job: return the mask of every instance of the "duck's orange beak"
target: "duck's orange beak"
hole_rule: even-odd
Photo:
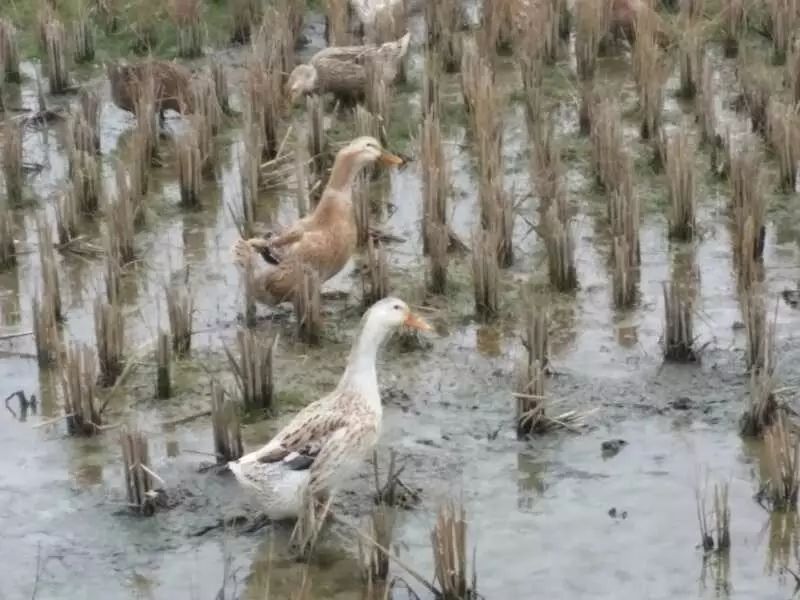
[[[402,165],[405,161],[400,157],[394,154],[388,152],[384,150],[378,158],[378,162],[385,166],[397,166]]]
[[[410,311],[404,321],[405,326],[416,330],[428,332],[433,331],[433,327],[420,317]]]

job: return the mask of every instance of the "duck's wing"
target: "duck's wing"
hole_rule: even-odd
[[[377,439],[377,429],[374,422],[368,419],[352,419],[344,426],[339,428],[329,435],[313,461],[309,464],[310,470],[309,490],[313,493],[317,493],[329,490],[337,477],[342,477],[363,458],[374,445]]]
[[[363,61],[364,57],[377,50],[377,46],[362,45],[360,46],[334,46],[323,49],[314,55],[311,60],[312,65],[318,70],[322,70],[335,68],[342,63],[359,63]]]

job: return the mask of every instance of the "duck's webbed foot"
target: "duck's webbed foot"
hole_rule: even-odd
[[[258,265],[258,255],[256,250],[251,243],[252,240],[245,240],[240,238],[232,246],[231,251],[233,260],[237,267],[244,271],[252,268],[254,273]]]

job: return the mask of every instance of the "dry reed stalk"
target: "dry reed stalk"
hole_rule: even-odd
[[[119,262],[120,266],[124,266],[134,261],[136,257],[135,244],[135,228],[136,210],[130,194],[124,192],[117,195],[116,200],[109,202],[108,211],[108,222],[109,236],[113,243],[113,255]]]
[[[797,164],[800,159],[800,116],[796,107],[787,105],[773,98],[769,102],[767,113],[767,138],[778,161],[780,184],[785,193],[795,192],[797,180]]]
[[[763,296],[756,290],[751,288],[741,291],[740,302],[747,340],[746,362],[749,371],[759,373],[772,374],[774,370],[775,358],[775,323],[768,323]]]
[[[513,48],[515,24],[515,0],[482,0],[482,17],[480,42],[483,55],[490,56],[495,53],[510,54]]]
[[[101,188],[102,182],[99,162],[94,153],[84,152],[76,148],[72,152],[70,157],[71,169],[72,189],[78,209],[82,214],[92,215],[97,212],[100,204]]]
[[[547,118],[544,120],[540,120],[533,130],[532,134],[533,148],[531,164],[531,171],[535,184],[535,188],[539,197],[539,209],[543,214],[551,203],[555,202],[562,182],[564,170],[561,160],[561,151],[560,144],[555,134],[554,118]]]
[[[14,236],[14,227],[12,215],[5,201],[0,201],[0,271],[6,270],[16,265],[17,261]]]
[[[77,19],[73,22],[72,29],[72,35],[74,58],[77,63],[83,63],[92,62],[95,57],[95,34],[94,25],[90,14],[89,7],[82,1],[78,9]]]
[[[217,93],[217,86],[213,75],[209,73],[205,73],[192,79],[191,88],[194,124],[196,129],[206,131],[208,138],[218,133],[222,124],[223,111]],[[208,155],[205,160],[211,160],[210,139],[200,146],[204,149],[203,155]]]
[[[297,135],[295,137],[294,162],[294,169],[295,189],[296,205],[299,219],[305,217],[309,212],[311,208],[311,203],[309,191],[308,158],[305,154],[305,149],[301,136]]]
[[[669,225],[669,234],[671,238],[682,240],[690,240],[694,237],[696,226],[695,216],[696,212],[696,191],[694,167],[694,151],[690,144],[689,133],[685,127],[681,127],[678,132],[670,137],[667,144],[666,159],[666,168],[670,206],[668,217]]]
[[[483,319],[492,319],[498,315],[499,309],[499,287],[500,281],[498,257],[498,237],[496,233],[484,230],[478,230],[473,234],[472,247],[472,267],[473,283],[476,313]]]
[[[49,89],[51,94],[61,94],[66,92],[70,87],[67,56],[68,44],[66,31],[62,23],[56,19],[52,19],[44,26],[45,48]]]
[[[2,69],[6,83],[21,83],[20,61],[17,38],[17,31],[14,25],[10,20],[4,19],[0,19],[0,60],[2,63]]]
[[[100,372],[98,380],[101,387],[110,387],[114,385],[123,370],[123,358],[125,345],[124,332],[124,321],[122,311],[118,303],[110,304],[99,295],[94,302],[95,335]]]
[[[191,290],[187,287],[165,286],[165,294],[172,341],[172,349],[176,356],[183,359],[190,356],[192,335],[192,324],[194,313],[194,302]]]
[[[702,75],[700,79],[700,86],[695,104],[695,113],[698,119],[700,136],[700,143],[707,147],[718,148],[721,142],[716,130],[717,122],[715,103],[715,97],[713,85],[713,69],[710,61],[704,61]]]
[[[291,71],[291,67],[285,64],[291,59],[287,57],[286,43],[288,32],[284,29],[278,29],[278,36],[264,31],[263,26],[254,46],[254,50],[258,55],[259,72],[254,74],[248,70],[248,78],[255,78],[255,82],[251,84],[258,90],[258,98],[262,103],[263,115],[262,160],[270,160],[276,158],[280,143],[279,129],[283,107],[286,105],[285,88],[282,75]]]
[[[428,291],[433,294],[445,294],[447,287],[447,274],[449,261],[448,250],[450,241],[449,228],[445,225],[434,223],[427,225],[429,266],[428,275],[426,282]]]
[[[115,255],[116,247],[110,236],[110,232],[107,228],[103,237],[104,261],[104,279],[107,301],[112,304],[117,303],[121,293],[121,288],[122,268],[119,259]]]
[[[228,116],[233,116],[234,112],[230,104],[230,94],[227,74],[224,65],[216,60],[212,58],[211,67],[211,75],[214,86],[215,95],[220,109],[223,115]]]
[[[575,52],[578,76],[581,81],[591,80],[595,74],[597,58],[600,52],[601,43],[609,30],[610,24],[605,8],[606,0],[577,0],[575,7],[576,17]]]
[[[590,139],[592,143],[592,151],[594,170],[597,182],[608,194],[618,191],[630,195],[628,191],[631,185],[630,173],[627,169],[629,163],[622,132],[622,124],[618,106],[613,100],[607,98],[602,100],[593,108]]]
[[[61,246],[65,246],[71,243],[75,239],[78,234],[80,219],[79,211],[73,191],[68,188],[60,196],[55,206],[55,215],[58,241]]]
[[[102,424],[102,417],[96,406],[96,383],[97,379],[95,357],[88,345],[74,345],[66,351],[65,359],[60,368],[60,384],[64,401],[64,410],[66,415],[67,431],[69,435],[80,436],[90,436],[99,432],[99,428]]]
[[[203,15],[204,9],[202,0],[171,0],[170,5],[171,18],[177,29],[177,39],[178,55],[183,58],[196,58],[202,56],[206,33],[203,21]]]
[[[35,294],[32,301],[32,309],[33,331],[38,363],[40,367],[47,367],[54,366],[58,362],[61,345],[53,298],[48,294],[47,290],[43,290],[40,300]]]
[[[145,165],[149,167],[150,165],[159,166],[160,143],[159,112],[157,106],[157,100],[161,95],[161,82],[157,81],[152,66],[148,65],[143,75],[136,85],[137,96],[134,101],[135,114],[137,122],[136,131],[141,137],[144,143],[143,154],[146,159]]]
[[[379,139],[382,137],[382,130],[380,118],[362,105],[358,104],[355,109],[354,122],[356,132],[358,136],[370,136]],[[378,172],[374,167],[367,167],[364,171],[371,178],[375,177]]]
[[[688,24],[679,43],[679,50],[680,84],[678,95],[685,99],[694,99],[701,85],[705,60],[705,51],[703,33],[698,25]]]
[[[767,111],[770,98],[773,93],[771,78],[764,69],[746,68],[740,71],[740,79],[745,107],[749,113],[752,126],[752,131],[766,137],[767,129]]]
[[[239,159],[239,166],[241,186],[241,212],[237,216],[239,221],[237,224],[243,237],[247,238],[252,236],[255,222],[255,209],[258,198],[260,178],[260,161],[259,130],[252,128],[248,128],[249,121],[246,117],[245,121],[244,146],[244,166],[241,162],[241,155]]]
[[[371,217],[372,208],[367,177],[360,173],[356,178],[352,187],[353,199],[353,211],[356,228],[356,234],[357,246],[364,249],[370,239]]]
[[[766,0],[765,4],[769,12],[769,31],[772,42],[772,58],[773,64],[780,65],[784,64],[788,55],[792,41],[792,37],[798,22],[798,5],[797,0]]]
[[[240,421],[236,403],[226,395],[224,388],[218,382],[212,381],[211,387],[212,413],[212,426],[214,442],[214,449],[218,464],[224,464],[229,461],[236,460],[243,455],[243,446],[241,436]]]
[[[423,251],[428,253],[431,245],[431,227],[439,228],[447,226],[448,197],[450,188],[449,179],[449,171],[446,159],[439,116],[435,109],[424,115],[420,135],[421,146],[420,150],[421,164],[426,165],[422,170],[423,222]]]
[[[387,259],[382,245],[378,243],[377,248],[370,235],[367,240],[367,260],[366,269],[362,279],[362,305],[366,309],[379,300],[388,296],[389,290],[389,279]]]
[[[273,49],[276,45],[265,42],[263,35],[259,35],[259,39],[254,43],[251,52],[247,58],[245,80],[245,122],[258,131],[259,160],[269,160],[275,157],[277,150],[277,123],[278,113],[274,110],[276,106],[272,95],[273,91],[279,96],[279,90],[271,90],[269,86],[277,84],[280,88],[280,75],[276,62],[275,52],[268,52],[267,48]],[[273,62],[267,64],[268,59]]]
[[[774,391],[775,385],[772,365],[766,364],[764,369],[753,369],[750,374],[750,382],[748,400],[747,404],[740,420],[740,433],[745,436],[754,437],[760,436],[764,430],[774,423],[779,408]],[[772,335],[772,329],[768,335]],[[770,341],[766,343],[774,343]]]
[[[466,23],[465,7],[457,0],[440,0],[436,2],[426,2],[425,7],[425,16],[427,32],[427,45],[435,48],[445,72],[454,73],[458,71],[461,66],[463,42],[462,33]]]
[[[362,577],[369,591],[376,582],[385,582],[389,576],[390,558],[381,548],[391,548],[396,521],[397,511],[395,507],[382,503],[378,503],[373,508],[365,536],[376,543],[371,545],[368,551],[359,537],[359,554],[362,570]]]
[[[693,324],[693,310],[691,301],[678,285],[664,282],[663,291],[665,315],[665,325],[663,338],[665,360],[676,362],[693,362],[698,360],[693,348],[694,343]]]
[[[738,54],[740,41],[746,32],[747,25],[745,7],[745,0],[723,0],[722,4],[721,15],[724,55],[728,58],[735,58]]]
[[[320,343],[322,330],[321,297],[320,291],[321,283],[317,272],[300,264],[297,268],[301,271],[298,275],[299,284],[293,296],[294,310],[300,339],[310,344]]]
[[[785,417],[779,412],[775,423],[766,430],[764,436],[764,469],[767,480],[763,485],[765,498],[772,511],[793,511],[797,509],[798,492],[800,488],[800,445],[795,434],[790,431],[785,422]]]
[[[79,109],[73,121],[72,136],[72,141],[76,149],[84,152],[97,154],[100,150],[100,139],[99,130],[101,103],[99,96],[96,91],[82,88],[79,95]]]
[[[325,134],[324,121],[324,110],[323,99],[318,95],[307,96],[306,103],[308,123],[307,129],[308,133],[307,144],[307,150],[311,160],[311,171],[315,180],[320,181],[323,179],[327,160],[327,142]]]
[[[53,312],[57,321],[61,322],[65,320],[65,316],[63,312],[58,274],[58,265],[56,260],[55,249],[52,238],[52,233],[49,222],[37,218],[37,234],[43,290],[42,297],[52,302]]]
[[[733,217],[734,231],[733,236],[735,261],[738,267],[740,284],[747,288],[757,278],[757,264],[763,256],[765,237],[765,224],[767,200],[766,196],[762,191],[762,174],[760,166],[760,156],[755,148],[746,146],[730,158],[731,198],[731,210]]]
[[[377,118],[378,124],[376,137],[385,145],[389,144],[388,134],[390,126],[393,94],[393,87],[387,84],[383,79],[381,67],[376,62],[369,61],[366,66],[367,86],[365,96],[366,106],[369,111]]]
[[[186,208],[198,208],[200,204],[200,195],[203,186],[202,171],[202,160],[197,131],[191,127],[179,137],[176,143],[177,166],[181,203]]]
[[[466,513],[463,505],[456,506],[454,502],[450,501],[442,505],[438,511],[436,524],[431,534],[435,573],[435,579],[438,583],[442,600],[469,600],[477,597],[474,589],[475,577],[473,572],[472,589],[470,589],[467,570],[468,562],[466,543],[467,531]]]
[[[546,399],[544,383],[546,378],[546,373],[540,361],[534,359],[533,363],[518,367],[514,386],[517,436],[522,438],[532,433],[540,433],[546,431],[549,426],[546,420]]]
[[[326,19],[325,39],[329,46],[348,46],[353,45],[354,41],[349,29],[349,20],[350,20],[348,0],[324,0],[324,7]]]
[[[130,431],[125,427],[120,434],[120,441],[122,448],[124,474],[128,504],[131,509],[145,516],[151,516],[156,510],[159,492],[154,489],[154,483],[157,478],[149,466],[149,453],[147,440],[144,434],[138,431]]]
[[[20,206],[23,201],[23,162],[22,127],[21,123],[7,120],[3,128],[4,137],[3,152],[3,172],[8,202],[11,206]]]
[[[550,205],[545,214],[545,241],[547,250],[549,279],[554,288],[561,292],[569,292],[577,288],[578,283],[574,252],[574,242],[569,221],[566,215],[566,194],[563,190],[557,194],[555,202]]]
[[[545,48],[542,42],[531,32],[527,33],[522,41],[523,51],[518,54],[518,61],[523,86],[526,121],[530,133],[538,120],[543,108],[543,88]]]
[[[263,10],[262,3],[258,0],[231,0],[230,7],[233,23],[233,29],[231,35],[231,42],[237,44],[246,44],[251,41],[252,35],[261,21]]]
[[[150,185],[150,178],[151,162],[147,139],[144,133],[140,131],[134,131],[130,140],[131,168],[131,194],[136,198],[140,200],[146,196]]]
[[[131,49],[136,55],[151,55],[156,49],[159,42],[159,32],[164,16],[164,4],[162,0],[141,0],[129,6],[126,17],[129,21],[129,26],[134,38]]]
[[[167,399],[172,395],[171,374],[171,351],[169,334],[163,330],[159,330],[156,344],[156,376],[155,397],[158,399]]]
[[[730,515],[729,488],[728,483],[714,485],[714,492],[710,509],[707,505],[706,490],[695,489],[696,508],[700,532],[701,541],[700,545],[706,553],[715,552],[727,552],[730,548],[731,543],[730,528]],[[709,511],[713,522],[713,528],[709,521]]]
[[[421,98],[421,104],[423,116],[433,112],[439,112],[441,108],[440,87],[440,83],[442,76],[441,60],[435,48],[427,44],[424,48],[424,63]]]
[[[491,74],[491,68],[481,59],[475,39],[472,37],[464,40],[461,61],[461,83],[462,95],[464,100],[465,110],[470,117],[474,111],[475,99],[483,82],[484,72],[488,70]],[[490,80],[490,87],[494,84]]]
[[[636,267],[631,260],[631,251],[629,245],[624,236],[620,235],[614,237],[613,256],[613,274],[612,278],[614,302],[617,308],[629,308],[635,303],[636,297]]]
[[[123,162],[117,160],[115,168],[115,175],[116,189],[118,201],[127,206],[123,215],[126,219],[132,216],[133,222],[133,226],[140,226],[145,223],[146,213],[142,198],[133,194],[131,182],[132,178]],[[132,232],[130,236],[130,242],[134,241]]]
[[[277,345],[277,337],[268,336],[265,340],[260,339],[255,332],[249,329],[238,329],[237,334],[237,348],[239,357],[238,361],[230,351],[226,350],[230,365],[233,371],[245,410],[249,412],[263,411],[271,411],[274,407],[274,383],[273,374],[275,349]]]
[[[376,11],[374,22],[369,25],[364,27],[364,41],[370,43],[379,45],[383,43],[396,40],[401,37],[409,30],[408,23],[407,2],[390,2],[384,5],[385,9]],[[400,62],[398,75],[399,81],[405,81],[405,67],[404,60]]]
[[[661,51],[658,44],[657,35],[658,30],[657,13],[643,9],[637,15],[635,22],[635,32],[636,42],[633,54],[634,77],[637,84],[639,96],[639,107],[642,118],[642,122],[640,131],[642,139],[653,139],[658,133],[660,126],[663,107],[663,89],[667,73]]]
[[[254,266],[252,261],[247,261],[243,278],[244,296],[244,322],[246,327],[251,328],[255,327],[257,322],[256,299],[256,284]]]

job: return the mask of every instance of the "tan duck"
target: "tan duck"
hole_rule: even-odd
[[[302,272],[300,265],[308,265],[316,271],[322,283],[335,275],[346,265],[356,248],[356,227],[352,199],[352,187],[356,176],[365,166],[378,162],[386,166],[402,164],[403,159],[384,150],[375,138],[364,136],[355,139],[338,152],[327,185],[315,210],[280,233],[266,238],[240,239],[235,242],[232,249],[234,263],[244,271],[250,266],[253,270],[256,301],[270,306],[291,300]]]
[[[290,74],[287,84],[287,92],[293,104],[305,95],[316,93],[332,93],[338,97],[348,100],[357,100],[363,97],[367,84],[367,65],[370,60],[379,71],[384,82],[388,84],[393,83],[400,71],[399,67],[408,50],[411,33],[407,33],[398,40],[377,45],[345,46],[337,46],[326,48],[315,54],[308,64],[298,65]]]
[[[106,69],[110,84],[112,101],[118,108],[135,114],[136,101],[138,90],[147,76],[152,73],[155,85],[156,107],[162,118],[165,110],[170,109],[183,114],[193,112],[193,97],[191,89],[192,74],[189,70],[176,62],[153,59],[130,64],[107,64]]]

